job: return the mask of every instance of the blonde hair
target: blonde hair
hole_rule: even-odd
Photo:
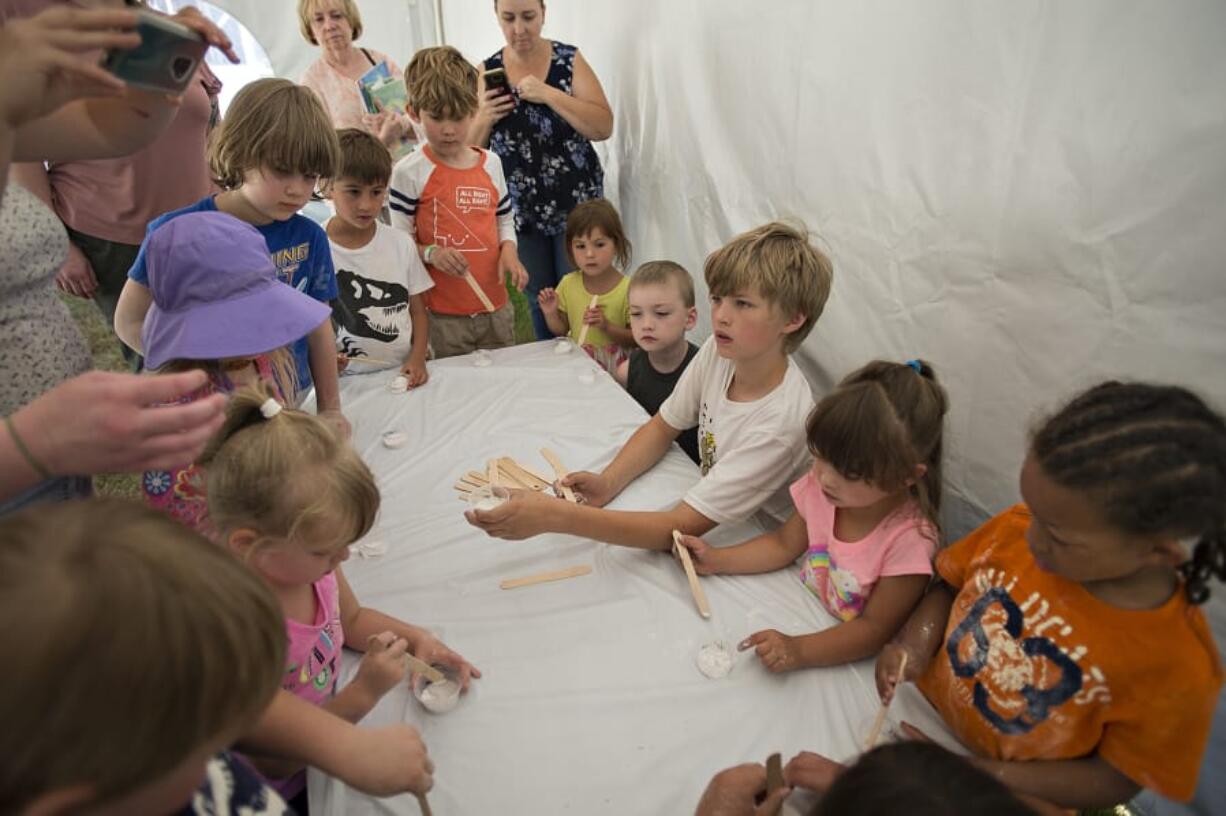
[[[635,271],[630,279],[629,288],[632,289],[638,286],[671,284],[677,287],[683,303],[686,308],[691,308],[695,306],[695,291],[692,277],[688,271],[679,264],[671,261],[652,261],[643,264]]]
[[[340,163],[340,149],[332,122],[314,92],[284,79],[264,78],[244,86],[234,98],[222,122],[210,135],[208,156],[211,172],[216,183],[223,189],[230,190],[240,187],[247,172],[267,168],[275,172],[319,176],[321,180],[331,179]]]
[[[477,87],[478,73],[475,67],[466,60],[458,50],[450,46],[438,46],[421,49],[415,53],[404,73],[404,78],[410,106],[419,117],[423,111],[438,118],[461,119],[475,112],[478,107]]]
[[[948,408],[948,397],[929,362],[914,359],[907,364],[874,360],[845,377],[836,389],[817,404],[806,421],[807,444],[812,455],[825,460],[846,479],[862,479],[888,493],[906,488],[934,528],[939,531],[942,476],[943,424]],[[914,477],[916,464],[925,464],[925,473],[907,489],[906,481]]]
[[[313,45],[319,45],[311,29],[311,16],[321,0],[299,0],[298,7],[298,13],[301,33],[308,42]],[[359,38],[363,30],[361,16],[354,0],[341,0],[343,12],[352,30],[351,38],[354,42]]]
[[[225,422],[198,460],[206,473],[210,521],[223,536],[243,527],[254,531],[263,539],[310,539],[324,532],[336,532],[348,544],[364,536],[373,526],[381,500],[372,473],[351,446],[319,417],[286,407],[266,418],[260,408],[275,396],[267,384],[262,383],[236,391],[228,404]]]
[[[567,216],[565,235],[565,244],[567,256],[572,265],[577,267],[571,244],[574,240],[588,235],[595,229],[601,230],[613,243],[618,264],[624,269],[629,263],[632,251],[631,243],[626,235],[618,212],[608,200],[603,198],[596,198],[581,202],[575,206]]]
[[[289,347],[282,347],[260,355],[267,358],[274,380],[274,384],[286,402],[290,404],[296,403],[298,395],[297,365]],[[233,390],[232,384],[224,369],[225,359],[212,360],[174,359],[159,367],[155,373],[178,373],[194,370],[204,370],[212,382],[220,384],[227,391]]]
[[[710,295],[724,297],[756,287],[763,298],[775,305],[787,319],[804,314],[805,320],[797,330],[785,336],[783,348],[788,355],[799,347],[823,311],[832,284],[833,268],[827,256],[810,244],[808,231],[780,222],[772,222],[742,234],[708,256],[703,270]]]
[[[130,500],[96,499],[27,509],[0,521],[0,612],[7,623],[4,643],[14,662],[6,673],[0,734],[0,812],[13,813],[44,793],[76,786],[90,787],[100,803],[123,796],[171,771],[208,742],[248,728],[263,712],[277,690],[284,667],[286,639],[280,607],[264,584],[220,547],[167,516]]]

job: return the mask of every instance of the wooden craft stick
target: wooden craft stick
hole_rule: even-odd
[[[410,670],[415,671],[424,676],[432,682],[444,682],[446,678],[444,674],[434,667],[411,654],[407,653],[404,655],[407,666]]]
[[[425,793],[421,793],[415,793],[415,794],[422,816],[432,816],[432,812]]]
[[[472,488],[477,488],[486,486],[488,483],[484,480],[477,480],[469,476],[462,476],[459,481],[459,482],[467,485]]]
[[[584,322],[580,330],[576,343],[581,348],[582,348],[586,338],[590,325]],[[599,295],[593,295],[588,306],[589,309],[597,307]],[[581,315],[579,319],[583,319]]]
[[[492,459],[487,462],[487,479],[491,487],[497,487],[501,486],[501,482],[496,459]]]
[[[785,782],[783,777],[781,755],[780,753],[773,753],[767,758],[766,765],[767,787],[766,792],[768,796],[775,791],[784,786]]]
[[[528,489],[542,490],[550,488],[550,483],[536,476],[517,464],[513,459],[505,457],[499,460],[499,465],[503,474],[511,477]]]
[[[475,472],[477,471],[468,471],[463,478],[467,481],[475,483],[479,486],[483,486],[488,484],[488,479],[486,474]]]
[[[593,570],[587,565],[578,565],[562,569],[519,578],[501,580],[500,589],[506,590],[548,582],[557,581],[589,574]]]
[[[690,589],[700,614],[704,618],[710,618],[711,614],[707,599],[697,577],[689,551],[680,542],[681,532],[673,530],[674,550],[678,556],[686,573]]]
[[[395,366],[402,366],[404,361],[397,361],[363,354],[362,356],[356,357],[348,357],[349,362],[374,363]]]
[[[468,284],[481,302],[486,311],[492,313],[496,310],[492,303],[486,295],[479,284],[471,273],[465,272],[464,277]]]
[[[566,470],[557,457],[550,449],[542,448],[540,452],[545,459],[551,466],[554,470],[558,480],[562,479],[570,473]],[[564,485],[558,484],[564,498],[568,501],[577,503],[577,499],[571,489]]]
[[[469,493],[478,488],[462,480],[453,485],[454,489],[462,493]]]
[[[526,481],[510,470],[499,460],[498,466],[501,482],[505,486],[523,489],[534,490],[534,486]]]
[[[520,475],[535,481],[544,489],[551,488],[552,482],[542,474],[527,466],[521,464],[509,458],[504,460],[508,466],[520,473]]]
[[[875,747],[884,726],[890,703],[882,703],[865,742],[864,750],[868,751]],[[895,684],[895,693],[903,681],[909,652],[904,651],[899,664],[898,679]],[[892,694],[889,702],[893,700]]]

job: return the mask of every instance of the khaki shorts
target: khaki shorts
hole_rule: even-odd
[[[470,353],[478,349],[495,349],[514,345],[514,311],[510,300],[493,313],[482,312],[471,315],[449,315],[430,313],[429,337],[435,360]]]

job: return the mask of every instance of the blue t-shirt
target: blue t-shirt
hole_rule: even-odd
[[[328,303],[338,297],[337,282],[327,236],[321,227],[306,217],[296,214],[289,219],[255,227],[264,237],[273,260],[280,280],[324,303]],[[197,212],[217,211],[214,198],[209,196],[191,205],[162,215],[149,223],[146,236],[136,259],[128,273],[129,279],[148,287],[148,276],[145,263],[145,251],[148,235],[163,224],[181,215]],[[307,337],[294,342],[291,347],[296,365],[299,389],[304,392],[312,386]]]

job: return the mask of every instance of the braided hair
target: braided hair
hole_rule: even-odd
[[[1213,576],[1226,581],[1226,422],[1196,395],[1180,387],[1108,381],[1081,393],[1042,425],[1033,437],[1032,451],[1045,474],[1063,487],[1087,491],[1111,524],[1128,533],[1171,535],[1194,540],[1192,559],[1180,567],[1189,601],[1199,605],[1209,598],[1208,580]]]

